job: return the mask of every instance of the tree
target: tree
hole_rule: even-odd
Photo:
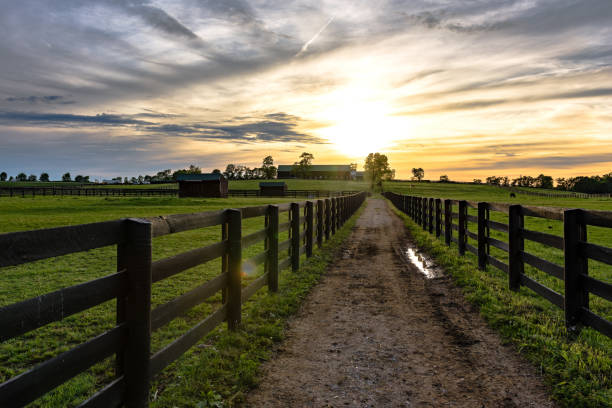
[[[28,178],[28,181],[33,182],[37,181],[37,179],[36,175],[31,174]]]
[[[39,180],[42,182],[49,182],[49,174],[45,172],[44,172],[40,174]]]
[[[292,168],[292,172],[297,175],[301,175],[301,178],[306,178],[312,162],[315,156],[308,152],[304,152],[298,157],[300,158],[299,162],[295,162]]]
[[[228,164],[224,173],[225,176],[228,180],[233,179],[234,179],[236,170],[236,168],[234,164]]]
[[[441,175],[439,179],[440,182],[449,182],[449,177],[446,175]]]
[[[7,173],[3,171],[3,172],[0,173],[0,181],[4,181],[3,182],[7,180]]]
[[[364,168],[367,177],[370,181],[372,189],[376,186],[382,187],[382,181],[385,180],[391,179],[393,175],[393,171],[390,167],[387,156],[379,153],[371,153],[366,157]]]
[[[172,174],[172,178],[173,180],[177,180],[178,175],[185,174],[200,174],[202,173],[200,168],[199,167],[192,164],[188,167],[190,168],[178,170],[173,173]]]
[[[221,173],[220,169],[214,169],[212,172],[212,174],[221,174]]]
[[[553,179],[551,176],[547,176],[543,174],[540,174],[535,180],[535,184],[534,186],[538,188],[548,189],[552,189],[553,187]]]
[[[62,177],[62,181],[65,182],[70,182],[71,180],[71,176],[69,172],[65,173]]]
[[[414,168],[412,169],[413,179],[417,179],[420,182],[424,177],[424,170],[421,168]]]
[[[473,179],[473,183],[476,184],[481,184],[482,182],[482,180],[480,179]]]
[[[266,156],[263,160],[262,167],[263,168],[261,168],[266,179],[270,179],[275,178],[277,173],[277,169],[274,165],[274,162],[272,156]]]
[[[16,176],[16,180],[20,182],[24,182],[27,181],[27,176],[24,172],[20,173]]]
[[[74,180],[75,182],[79,182],[79,183],[83,182],[83,178],[84,178],[83,176],[79,174],[80,175],[75,176]]]

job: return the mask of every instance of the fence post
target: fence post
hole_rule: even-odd
[[[459,209],[458,232],[458,246],[460,255],[464,255],[466,250],[467,236],[466,232],[467,228],[467,202],[462,199],[459,203]]]
[[[324,224],[323,221],[324,201],[322,200],[317,200],[317,244],[318,248],[322,248],[323,238],[323,233],[324,235],[323,228]]]
[[[442,225],[442,200],[438,198],[436,199],[435,200],[435,230],[436,238],[439,238],[441,234]]]
[[[580,241],[587,242],[587,230],[586,225],[583,220],[583,211],[578,209],[564,211],[564,248],[565,264],[564,272],[565,294],[565,302],[564,306],[566,327],[569,332],[578,332],[581,327],[580,315],[583,308],[589,309],[589,292],[584,287],[582,283],[582,275],[588,275],[588,258],[583,255],[580,249]]]
[[[266,268],[268,275],[268,290],[272,292],[278,292],[278,265],[279,221],[279,210],[277,205],[269,205],[268,207],[266,220],[267,232],[266,247],[268,251],[266,261]]]
[[[325,199],[325,237],[326,241],[330,239],[331,227],[331,200],[332,199],[329,198]]]
[[[429,216],[429,233],[433,233],[434,223],[434,198],[429,198],[429,210],[428,208]]]
[[[300,224],[299,218],[300,218],[299,203],[291,203],[290,207],[291,223],[290,227],[291,235],[291,259],[292,271],[296,271],[299,270],[299,260],[300,238],[299,228]]]
[[[452,231],[452,202],[449,198],[444,200],[445,224],[445,243],[449,246],[451,245]]]
[[[509,210],[509,253],[508,257],[509,261],[509,289],[516,291],[519,289],[521,276],[524,272],[524,264],[521,253],[524,248],[524,240],[522,237],[521,230],[524,225],[524,217],[522,211],[522,207],[519,205],[510,205]]]
[[[221,240],[225,242],[228,238],[228,225],[227,220],[221,224]],[[221,273],[228,273],[228,250],[221,256],[222,262],[222,266]],[[221,288],[222,302],[224,305],[227,300],[227,287]]]
[[[313,251],[313,238],[314,232],[313,234],[314,224],[314,206],[312,201],[307,201],[306,204],[306,256],[311,258]]]
[[[241,282],[242,246],[241,242],[242,236],[241,226],[242,218],[240,210],[232,209],[227,209],[226,214],[228,225],[228,275],[227,306],[227,321],[229,330],[236,330],[241,321]]]
[[[128,327],[128,335],[126,340],[123,357],[123,371],[126,384],[125,405],[129,407],[149,407],[150,374],[151,322],[150,317],[151,305],[152,265],[151,223],[138,219],[127,219],[126,224],[126,242],[122,256],[125,263],[127,273],[129,290],[125,300],[125,320]]]
[[[336,232],[336,221],[337,203],[337,199],[335,198],[331,198],[331,233],[333,236]]]
[[[488,203],[484,202],[479,202],[478,205],[478,261],[479,269],[486,270],[486,266],[488,261],[488,255],[487,246],[488,238],[487,229],[488,219],[487,215]]]

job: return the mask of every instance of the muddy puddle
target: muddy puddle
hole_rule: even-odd
[[[415,247],[410,244],[402,250],[402,254],[405,261],[411,264],[428,279],[439,278],[443,276],[442,270],[436,265],[432,259],[426,256]]]

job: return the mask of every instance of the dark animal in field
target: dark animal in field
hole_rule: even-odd
[[[517,195],[513,192],[511,192],[510,195],[511,198],[515,198],[516,196]]]

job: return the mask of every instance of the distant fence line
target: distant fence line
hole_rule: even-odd
[[[235,330],[241,321],[242,304],[265,285],[271,293],[278,290],[279,272],[289,266],[295,271],[299,270],[301,254],[312,257],[314,245],[321,247],[361,206],[368,194],[363,192],[352,195],[318,200],[139,219],[128,219],[41,230],[0,234],[0,268],[117,244],[117,273],[3,307],[0,311],[0,341],[5,341],[113,299],[117,300],[117,325],[108,331],[40,364],[0,385],[0,407],[17,407],[26,405],[111,355],[116,355],[117,367],[116,378],[83,403],[79,407],[148,407],[151,379],[193,346],[204,336],[225,320],[230,330]],[[151,307],[151,284],[217,258],[222,258],[221,275],[156,308]],[[152,262],[152,238],[212,226],[221,226],[222,241],[167,258]],[[220,290],[224,293],[223,305],[180,337],[151,356],[151,333],[213,296]],[[242,262],[255,266],[264,264],[264,273],[242,289]],[[242,219],[265,216],[265,228],[248,235],[242,235]],[[243,259],[242,250],[261,241],[266,242],[264,251],[248,259]],[[290,221],[280,224],[278,215],[289,211]],[[289,239],[279,243],[279,232],[289,231]],[[278,255],[287,250],[289,256],[279,261]]]
[[[121,188],[99,187],[77,187],[33,186],[31,187],[0,187],[0,196],[11,197],[16,197],[57,196],[82,196],[87,197],[92,196],[123,197],[169,196],[178,196],[178,189],[174,188]],[[288,190],[281,194],[262,194],[260,190],[250,189],[229,189],[228,195],[234,197],[283,197],[296,198],[301,197],[308,198],[337,197],[358,193],[355,191],[310,190]]]
[[[465,255],[467,250],[477,256],[479,268],[484,271],[490,265],[508,274],[509,288],[515,291],[521,286],[526,286],[558,307],[564,310],[566,327],[571,331],[579,330],[581,325],[588,326],[612,338],[612,323],[589,310],[589,293],[594,294],[608,301],[612,301],[612,284],[588,276],[588,260],[592,259],[612,266],[612,249],[587,242],[587,225],[612,228],[612,212],[548,207],[541,207],[409,196],[386,192],[385,196],[401,211],[409,216],[425,230],[437,237],[443,237],[446,244],[457,243],[459,255]],[[564,237],[526,229],[523,224],[525,216],[562,221],[564,225]],[[564,266],[558,265],[524,251],[525,239],[561,250],[564,254]],[[564,281],[565,297],[524,274],[525,263],[554,277]],[[508,264],[490,255],[490,245],[508,253]],[[490,210],[508,214],[508,223],[500,223],[490,219]],[[508,234],[508,243],[490,237],[490,229]],[[469,230],[469,223],[474,223],[478,226],[476,232]],[[477,216],[469,215],[468,208],[477,209]],[[477,248],[468,243],[468,238],[478,241]],[[453,236],[453,231],[457,231],[457,237]]]
[[[561,191],[555,192],[543,191],[527,190],[514,187],[506,187],[502,186],[502,188],[506,188],[511,192],[533,196],[552,198],[582,198],[586,199],[597,198],[612,198],[612,193],[591,194],[568,191]]]

